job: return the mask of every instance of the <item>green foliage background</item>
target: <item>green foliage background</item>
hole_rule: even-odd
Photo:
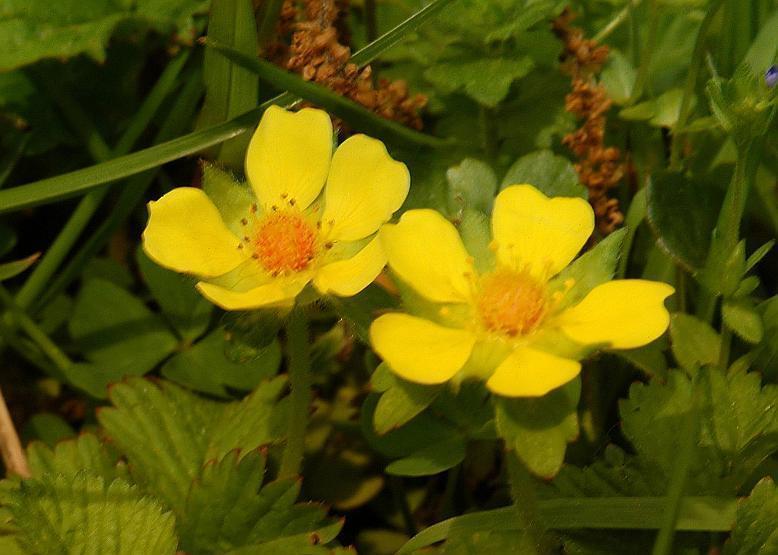
[[[31,478],[9,475],[0,484],[0,549],[4,553],[430,553],[778,553],[778,493],[773,481],[778,469],[778,260],[772,247],[778,231],[776,88],[764,79],[778,52],[778,4],[773,0],[407,0],[351,2],[347,16],[354,62],[428,96],[423,133],[382,118],[334,92],[286,71],[261,58],[281,7],[279,0],[0,0],[0,384],[24,437]],[[413,187],[404,208],[433,207],[454,221],[471,251],[487,251],[485,226],[497,191],[513,183],[530,182],[550,196],[588,196],[562,138],[577,126],[564,106],[571,82],[560,69],[561,45],[549,25],[567,6],[579,15],[574,24],[611,49],[599,80],[612,100],[605,143],[621,148],[628,162],[627,176],[613,193],[626,213],[625,228],[601,238],[558,278],[576,278],[573,300],[613,276],[663,280],[676,287],[668,335],[639,350],[601,353],[586,360],[582,377],[538,400],[493,398],[476,382],[455,389],[405,383],[379,362],[365,341],[373,317],[400,302],[375,284],[351,299],[327,299],[309,308],[312,399],[301,477],[282,474],[290,411],[288,322],[269,312],[224,314],[199,297],[188,278],[158,267],[137,248],[147,201],[178,185],[200,183],[217,197],[237,194],[231,171],[240,173],[247,140],[266,106],[312,102],[345,121],[351,129],[379,137],[411,170]]]

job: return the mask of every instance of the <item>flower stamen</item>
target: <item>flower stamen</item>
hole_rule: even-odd
[[[317,254],[317,241],[318,235],[314,226],[298,212],[276,210],[264,216],[258,223],[253,240],[254,253],[263,268],[274,276],[302,271],[308,267]]]
[[[546,313],[547,303],[545,287],[528,273],[502,269],[483,277],[480,281],[476,301],[476,308],[484,327],[491,332],[512,337],[525,335],[533,331],[541,321]]]

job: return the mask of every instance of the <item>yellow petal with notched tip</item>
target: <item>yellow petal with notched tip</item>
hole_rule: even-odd
[[[362,249],[350,258],[333,262],[326,265],[319,269],[313,279],[314,285],[322,294],[334,294],[340,296],[352,296],[360,292],[372,282],[379,274],[386,264],[386,256],[378,237],[375,237]]]
[[[283,206],[292,200],[297,207],[302,210],[309,206],[321,191],[329,171],[333,137],[332,125],[327,112],[307,107],[295,113],[272,105],[265,112],[250,142],[246,157],[246,175],[259,201],[267,211],[274,206]]]
[[[374,349],[397,375],[409,381],[424,384],[436,384],[443,383],[452,378],[464,365],[471,353],[475,342],[475,337],[465,330],[446,328],[424,319],[398,313],[389,313],[381,316],[374,321],[370,328],[370,338]]]
[[[487,382],[487,388],[496,394],[509,397],[537,397],[542,396],[574,379],[580,373],[581,367],[579,362],[526,347],[519,347],[508,356],[497,368]]]
[[[430,300],[438,302],[466,302],[469,297],[470,282],[468,277],[474,271],[456,228],[438,212],[428,209],[405,211],[398,224],[385,224],[378,233],[386,252],[389,266],[397,275],[420,294]]]
[[[392,159],[381,141],[362,135],[354,135],[341,144],[334,154],[325,190],[325,203],[322,222],[324,232],[329,239],[351,241],[366,237],[379,229],[403,203],[408,193],[410,176],[406,165]]]
[[[666,283],[635,279],[637,280],[615,280],[601,284],[588,293],[581,302],[561,313],[557,321],[561,330],[573,340],[584,345],[606,343],[612,348],[628,349],[646,345],[663,334],[669,325],[669,314],[664,305],[664,300],[674,293],[674,288]]]
[[[511,185],[499,193],[495,200],[492,221],[493,238],[496,242],[498,259],[502,264],[518,270],[527,269],[537,278],[546,279],[556,274],[570,263],[586,242],[593,230],[594,218],[592,209],[586,200],[579,198],[558,197],[550,198],[531,185]]]
[[[280,278],[266,284],[242,292],[234,291],[208,282],[199,282],[196,286],[202,295],[210,301],[225,310],[248,310],[276,306],[293,306],[296,297],[308,283],[309,278]]]
[[[238,247],[240,240],[229,231],[215,206],[202,190],[188,187],[174,189],[159,199],[148,203],[149,220],[143,234],[143,248],[147,255],[161,266],[179,272],[192,274],[204,277],[214,277],[231,271],[248,258]]]

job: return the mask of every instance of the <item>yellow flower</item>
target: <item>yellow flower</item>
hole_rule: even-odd
[[[597,285],[580,300],[570,298],[574,280],[556,276],[573,260],[593,230],[594,220],[591,206],[581,198],[549,198],[530,185],[511,185],[496,197],[492,219],[492,241],[486,250],[492,258],[475,260],[470,256],[453,225],[434,210],[409,210],[396,225],[384,225],[379,234],[387,253],[390,268],[411,291],[405,296],[416,295],[415,308],[423,317],[391,312],[374,320],[369,334],[375,350],[398,376],[416,383],[435,384],[472,377],[485,379],[487,387],[496,394],[514,397],[542,396],[578,376],[581,367],[578,359],[598,347],[627,349],[645,345],[662,335],[670,319],[663,300],[675,291],[665,283],[642,280],[616,280]]]
[[[143,235],[143,247],[148,256],[163,267],[200,277],[197,288],[205,297],[226,310],[243,310],[269,306],[290,306],[310,281],[321,294],[355,295],[373,281],[385,265],[385,254],[375,233],[405,201],[409,185],[409,174],[405,165],[392,159],[381,142],[363,135],[354,135],[342,143],[333,154],[333,130],[329,116],[321,110],[303,109],[295,113],[271,106],[265,113],[248,147],[245,170],[252,192],[235,184],[228,200],[217,207],[202,190],[188,187],[176,188],[148,206],[150,217]]]

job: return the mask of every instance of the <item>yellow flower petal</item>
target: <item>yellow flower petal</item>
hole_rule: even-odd
[[[375,350],[397,375],[409,381],[425,384],[435,384],[444,383],[455,375],[464,365],[471,353],[475,342],[475,337],[467,331],[442,327],[427,320],[399,313],[392,313],[381,316],[374,321],[370,329],[370,339]]]
[[[518,270],[526,268],[535,276],[544,279],[555,275],[570,263],[583,246],[593,231],[594,215],[588,202],[580,198],[548,198],[533,186],[524,184],[511,186],[503,190],[495,199],[492,221],[493,237],[496,242],[498,260],[503,264]]]
[[[178,272],[195,274],[204,277],[214,277],[230,271],[246,260],[246,255],[238,247],[240,240],[228,230],[215,206],[201,189],[183,187],[174,189],[156,201],[148,202],[149,220],[143,234],[143,247],[147,255],[159,265]]]
[[[360,292],[376,278],[386,264],[386,255],[378,237],[376,237],[356,254],[350,258],[330,263],[320,268],[313,281],[316,288],[323,294],[334,294],[340,296],[352,296]]]
[[[325,192],[325,204],[322,220],[328,239],[349,241],[361,239],[373,233],[399,209],[408,194],[410,176],[406,165],[392,159],[381,141],[362,135],[354,135],[339,146],[333,157]]]
[[[669,325],[669,314],[664,305],[664,300],[674,293],[674,288],[665,283],[645,280],[615,280],[597,286],[578,304],[560,314],[558,322],[562,331],[573,340],[584,345],[607,343],[611,348],[626,349],[638,347],[649,343],[663,334]]]
[[[487,382],[487,388],[496,394],[511,397],[537,397],[542,396],[574,379],[580,372],[581,366],[579,362],[526,347],[519,347],[501,363]]]
[[[473,272],[468,255],[454,226],[436,211],[427,209],[406,211],[397,225],[385,224],[379,232],[391,269],[420,294],[430,300],[438,302],[465,302],[469,296],[469,282],[467,276]]]
[[[328,174],[332,152],[332,125],[327,113],[316,109],[306,108],[294,113],[272,105],[265,112],[249,144],[246,159],[246,174],[260,202],[266,210],[274,205],[282,206],[291,201],[301,210],[306,208],[320,193]]]
[[[296,297],[302,290],[308,282],[309,278],[296,277],[298,278],[280,278],[263,285],[242,292],[232,290],[207,282],[200,282],[195,286],[205,298],[225,310],[247,310],[273,306],[289,306],[293,305]]]

